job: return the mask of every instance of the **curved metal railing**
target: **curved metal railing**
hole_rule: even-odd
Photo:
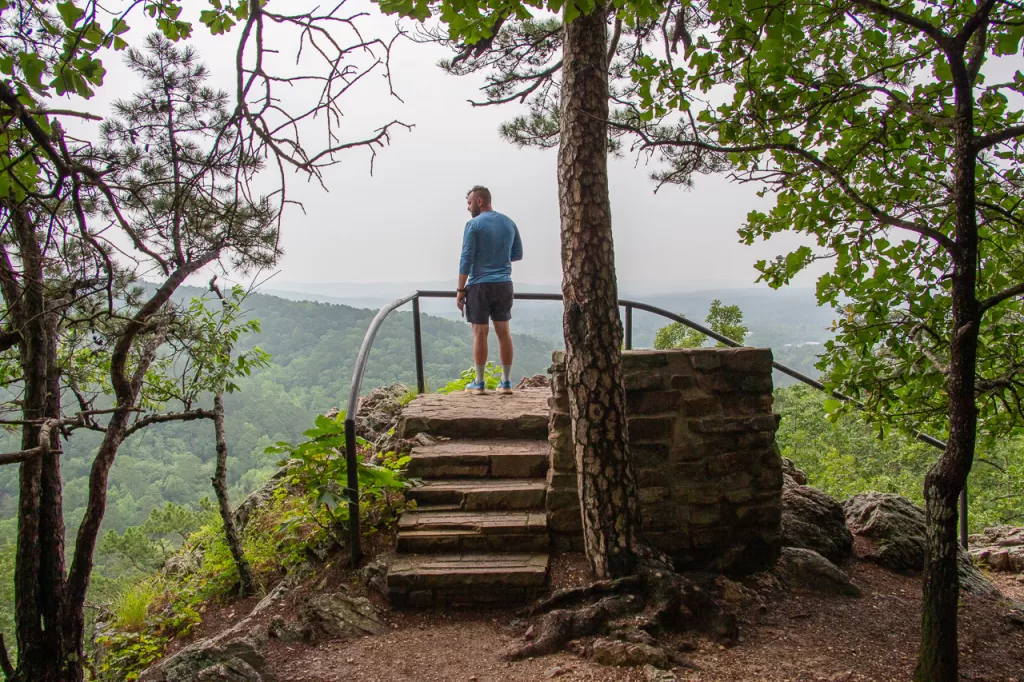
[[[364,372],[377,332],[390,313],[410,302],[413,308],[414,346],[416,365],[417,393],[425,393],[425,384],[419,302],[421,298],[455,298],[455,291],[418,290],[396,300],[380,309],[372,321],[365,335],[355,362],[346,410],[345,429],[347,476],[347,487],[345,491],[349,506],[352,562],[354,566],[362,559],[358,487],[358,468],[355,426],[355,419]],[[728,346],[739,347],[743,345],[679,314],[649,304],[626,299],[618,299],[619,306],[624,308],[624,337],[626,350],[632,350],[632,310],[642,310],[682,324]],[[835,398],[864,407],[862,402],[836,391],[830,391],[820,382],[792,368],[773,360],[773,368],[816,389],[829,393]],[[560,294],[532,293],[514,293],[515,300],[533,300],[561,302],[564,297]],[[961,494],[960,515],[961,541],[966,548],[966,490]],[[916,439],[943,450],[946,443],[927,434],[915,432]]]

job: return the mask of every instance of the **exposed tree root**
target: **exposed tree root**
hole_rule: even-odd
[[[645,651],[670,664],[689,665],[677,653],[659,646],[657,636],[670,632],[694,631],[705,633],[728,646],[736,641],[738,630],[735,616],[722,610],[710,590],[711,580],[691,579],[655,564],[642,567],[635,576],[609,581],[599,581],[583,588],[560,590],[528,611],[530,615],[543,614],[535,627],[535,638],[505,653],[504,660],[516,660],[549,654],[569,648],[572,642],[582,637],[601,636],[633,645],[622,647],[622,654],[628,658]],[[590,647],[581,649],[584,655],[591,655]],[[609,647],[603,646],[601,654],[607,656]]]
[[[564,589],[558,590],[548,598],[523,611],[524,615],[531,616],[582,602],[593,597],[614,594],[619,594],[636,590],[640,585],[641,580],[639,576],[629,576],[622,579],[597,581],[585,587]]]

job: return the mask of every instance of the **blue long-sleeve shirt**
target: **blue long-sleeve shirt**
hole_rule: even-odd
[[[511,262],[522,260],[523,250],[520,235],[517,227],[511,219],[500,213],[493,211],[486,211],[468,221],[465,228],[459,271],[463,275],[469,275],[466,286],[477,283],[498,282],[511,282]]]

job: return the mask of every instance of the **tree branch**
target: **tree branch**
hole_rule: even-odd
[[[995,5],[997,0],[985,0],[984,4],[977,8],[973,15],[969,18],[955,38],[956,41],[965,44],[968,42],[976,30],[982,29],[982,34],[981,41],[983,50],[985,25],[992,10]]]
[[[124,436],[126,438],[136,432],[156,423],[162,423],[180,421],[189,421],[201,419],[215,419],[215,412],[210,410],[200,409],[177,413],[155,414],[148,415],[139,419],[126,429]]]
[[[118,400],[122,407],[130,406],[135,398],[132,383],[125,374],[128,356],[136,337],[142,330],[148,319],[160,309],[188,276],[201,269],[214,260],[219,253],[215,250],[211,251],[192,262],[177,268],[157,290],[151,298],[142,306],[120,334],[112,352],[110,374],[113,387]]]
[[[1002,302],[1019,295],[1024,294],[1024,282],[1021,282],[998,293],[985,299],[979,303],[979,317],[985,313],[989,309]]]
[[[951,41],[951,37],[932,24],[916,16],[873,0],[852,0],[853,4],[918,30],[928,36],[945,49]]]
[[[618,47],[618,45],[621,36],[622,26],[622,18],[616,15],[614,23],[614,29],[610,40],[607,61],[609,68],[614,58]]]
[[[999,131],[975,138],[974,146],[976,151],[981,151],[992,146],[1017,138],[1024,137],[1024,125],[1018,125],[1009,127]]]
[[[34,448],[29,449],[16,452],[0,454],[0,465],[20,463],[49,454],[62,454],[61,450],[53,450],[50,445],[51,431],[62,422],[57,419],[51,418],[45,420],[40,428],[38,436],[38,445]]]
[[[731,147],[725,147],[695,140],[654,140],[644,131],[633,126],[610,120],[608,126],[632,132],[642,139],[644,148],[663,146],[690,148],[725,154],[736,153],[757,153],[774,150],[783,151],[803,159],[832,179],[841,190],[858,206],[866,211],[881,224],[904,229],[934,240],[952,254],[958,253],[958,246],[951,238],[935,229],[893,216],[864,200],[850,184],[839,170],[820,159],[814,154],[792,143],[769,143]]]
[[[18,345],[21,339],[20,333],[16,331],[12,331],[0,330],[0,353]]]
[[[37,109],[25,109],[29,114],[34,115],[66,116],[80,118],[95,121],[104,121],[103,117],[93,114],[74,110],[62,109],[58,109],[36,108]],[[9,108],[7,109],[0,109],[0,115],[11,116],[16,116],[17,112]]]
[[[987,459],[983,457],[977,457],[977,461],[988,465],[998,470],[1003,473],[1007,473],[1005,468],[998,464]]]
[[[89,166],[71,163],[55,148],[52,138],[32,116],[13,90],[6,84],[0,80],[0,100],[16,113],[19,120],[56,168],[59,177],[54,187],[59,187],[61,180],[76,174],[82,174],[103,193],[120,225],[131,239],[135,248],[155,260],[165,272],[169,271],[166,262],[148,248],[136,232],[121,215],[117,200],[99,172]]]
[[[468,102],[474,107],[478,107],[498,105],[518,100],[525,103],[526,98],[536,90],[543,83],[545,79],[551,76],[561,68],[563,64],[562,60],[558,60],[555,64],[544,70],[527,76],[523,76],[520,80],[534,80],[530,86],[523,90],[518,91],[504,98],[482,102],[471,100]]]
[[[972,85],[976,83],[979,72],[984,60],[987,41],[987,29],[985,24],[980,26],[975,42],[972,47],[971,54],[967,66],[968,75]]]

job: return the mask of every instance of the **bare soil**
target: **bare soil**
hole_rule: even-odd
[[[911,678],[919,635],[921,577],[895,574],[867,562],[854,560],[844,567],[864,593],[859,599],[760,588],[752,600],[740,606],[741,638],[737,646],[727,649],[698,636],[679,636],[669,641],[692,665],[674,669],[679,680],[696,682],[727,681],[904,681]],[[567,653],[511,663],[500,660],[500,655],[521,640],[531,622],[509,610],[391,611],[379,596],[369,595],[382,611],[390,633],[348,642],[330,641],[311,646],[272,640],[263,651],[281,682],[363,681],[367,682],[516,681],[644,681],[642,670],[606,667]],[[961,680],[977,682],[1024,682],[1024,628],[1004,618],[1011,602],[963,595],[960,614]],[[365,594],[354,571],[335,568],[314,578],[293,592],[276,612],[289,617],[295,613],[305,593],[326,589]],[[580,585],[589,581],[589,569],[583,556],[568,553],[555,558],[551,576],[553,588]],[[252,604],[248,601],[209,610],[195,636],[211,635],[245,614]],[[991,577],[1009,599],[1024,603],[1024,577],[995,573]]]

